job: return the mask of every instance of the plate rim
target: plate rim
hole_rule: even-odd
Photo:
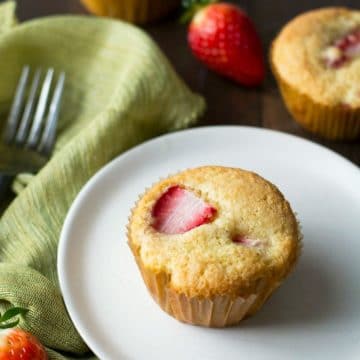
[[[68,288],[69,282],[67,281],[66,268],[66,252],[70,230],[73,222],[76,217],[77,211],[87,193],[98,180],[112,170],[121,159],[131,154],[144,150],[142,149],[164,139],[189,135],[200,132],[211,132],[220,129],[224,131],[241,131],[259,133],[268,133],[299,142],[312,147],[318,151],[321,151],[328,156],[341,162],[360,179],[360,167],[342,155],[327,147],[305,138],[299,136],[276,130],[252,126],[232,125],[216,125],[214,126],[202,126],[163,134],[145,141],[133,147],[118,155],[94,173],[83,186],[76,196],[69,208],[64,221],[59,238],[57,254],[57,272],[61,294],[69,316],[79,334],[90,349],[101,359],[107,359],[107,357],[97,345],[96,341],[92,342],[92,336],[76,313],[76,307],[74,304],[73,299]]]

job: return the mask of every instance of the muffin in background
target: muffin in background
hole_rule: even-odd
[[[116,18],[126,21],[139,24],[143,24],[155,21],[165,16],[178,7],[180,3],[180,0],[81,0],[81,1],[89,11],[97,15]]]
[[[287,108],[294,118],[307,130],[325,138],[334,140],[357,139],[360,135],[360,11],[339,7],[333,7],[310,11],[295,18],[284,27],[273,42],[270,54],[271,65]]]
[[[293,268],[299,255],[301,246],[301,236],[296,218],[289,204],[277,188],[257,174],[240,169],[215,166],[205,166],[184,171],[160,181],[153,186],[140,198],[131,214],[128,227],[128,242],[149,292],[164,311],[182,322],[209,327],[223,327],[236,324],[246,317],[254,314],[281,283]]]

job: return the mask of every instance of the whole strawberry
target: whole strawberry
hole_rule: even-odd
[[[183,3],[189,7],[190,16],[195,13],[190,24],[188,34],[188,39],[189,45],[194,55],[209,68],[235,81],[248,86],[252,86],[260,84],[263,80],[265,75],[265,70],[261,42],[254,25],[245,12],[235,5],[227,3],[216,3],[210,0],[188,0]]]
[[[47,354],[44,348],[34,336],[18,328],[13,328],[19,323],[19,319],[13,320],[16,316],[25,314],[28,310],[20,308],[15,308],[12,308],[5,312],[0,318],[0,360],[6,360],[10,359],[15,360],[47,360],[48,358]]]

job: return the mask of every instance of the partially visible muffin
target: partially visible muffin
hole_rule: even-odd
[[[154,299],[167,313],[184,322],[203,326],[222,327],[235,324],[247,316],[255,313],[293,268],[300,251],[300,234],[297,221],[289,204],[275,186],[258,175],[241,169],[216,166],[207,166],[184,171],[159,182],[150,188],[140,199],[133,210],[128,227],[128,241],[147,287]]]
[[[287,107],[296,120],[307,130],[329,139],[354,139],[360,136],[360,11],[336,7],[310,11],[295,18],[284,27],[273,43],[271,51],[271,64]]]
[[[180,5],[180,0],[80,0],[88,9],[88,10],[97,15],[102,16],[117,18],[134,23],[141,24],[148,23],[159,19],[167,15]]]

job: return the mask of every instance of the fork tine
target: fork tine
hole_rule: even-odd
[[[30,118],[34,107],[35,102],[35,98],[39,83],[41,73],[41,69],[39,67],[35,72],[30,91],[27,103],[26,104],[24,112],[20,122],[19,128],[16,135],[15,140],[15,145],[20,145],[24,142],[29,129],[30,122]]]
[[[58,79],[57,84],[55,88],[53,97],[51,101],[48,113],[45,127],[40,144],[37,151],[47,154],[45,155],[50,155],[53,145],[55,138],[56,131],[57,125],[57,121],[60,107],[61,99],[63,91],[65,79],[65,73],[61,72]]]
[[[24,100],[25,91],[29,75],[30,67],[28,66],[24,66],[17,86],[14,98],[9,114],[4,134],[4,142],[8,144],[12,142],[14,136],[18,125],[18,123]]]
[[[44,80],[36,110],[34,118],[28,139],[26,145],[29,148],[35,148],[38,143],[40,138],[41,130],[44,120],[44,115],[45,111],[50,90],[51,83],[54,71],[51,67],[47,72]]]

